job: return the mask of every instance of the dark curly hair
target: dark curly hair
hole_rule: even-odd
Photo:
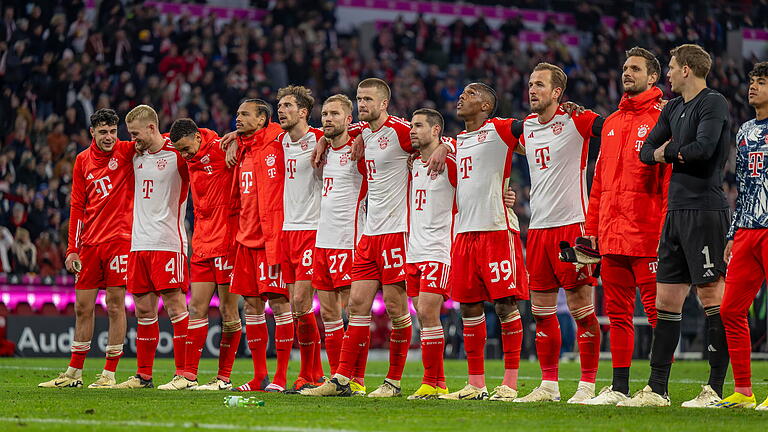
[[[752,70],[749,72],[748,76],[751,78],[764,77],[768,77],[768,62],[759,62],[754,65]]]
[[[101,126],[114,126],[118,124],[119,118],[115,111],[111,109],[102,108],[94,112],[90,117],[91,127],[95,128]]]
[[[198,132],[198,127],[193,119],[187,118],[181,118],[174,121],[170,129],[169,136],[170,140],[174,143],[181,139],[194,134]]]

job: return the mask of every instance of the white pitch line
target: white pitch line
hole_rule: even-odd
[[[162,423],[142,421],[119,421],[47,418],[0,417],[0,422],[13,423],[63,424],[70,425],[97,426],[140,427],[147,427],[173,429],[179,428],[184,429],[232,430],[260,431],[281,432],[299,432],[303,431],[320,432],[357,432],[352,430],[317,428],[294,427],[286,426],[243,426],[232,424],[202,423],[193,422],[173,423]]]

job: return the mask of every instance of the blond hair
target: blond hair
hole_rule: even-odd
[[[358,83],[358,88],[375,88],[383,95],[385,99],[390,100],[391,98],[391,90],[387,83],[383,80],[378,78],[367,78]]]
[[[353,104],[349,97],[343,94],[336,94],[329,97],[324,101],[323,105],[325,105],[333,102],[337,102],[341,104],[347,114],[351,114],[353,110]]]
[[[126,115],[125,119],[126,123],[131,123],[137,121],[141,121],[155,124],[156,126],[159,125],[159,121],[158,116],[155,110],[151,107],[147,105],[139,105],[134,108]]]

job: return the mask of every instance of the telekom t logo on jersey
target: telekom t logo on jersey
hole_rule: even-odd
[[[295,179],[294,175],[296,171],[296,159],[287,159],[287,172],[289,175],[288,179]]]
[[[375,160],[366,160],[366,164],[368,175],[368,180],[374,180],[373,176],[376,172]]]
[[[153,191],[153,180],[149,179],[145,179],[144,181],[143,179],[143,186],[142,191],[144,195],[143,196],[144,199],[149,199],[151,198],[151,194]]]
[[[103,198],[109,195],[109,191],[113,188],[109,176],[107,176],[94,180],[96,188],[96,193],[102,195],[102,199]]]
[[[470,155],[469,157],[465,157],[461,158],[460,163],[460,171],[462,175],[461,179],[466,179],[470,177],[469,173],[472,169],[472,158]]]
[[[535,162],[541,170],[546,169],[550,166],[546,164],[550,162],[550,150],[548,146],[546,147],[538,148],[534,150],[535,158]]]
[[[247,172],[242,172],[241,175],[241,190],[243,194],[246,194],[250,193],[250,189],[253,185],[253,173],[249,171]]]
[[[757,177],[760,175],[759,170],[762,170],[764,167],[764,152],[748,152],[748,166],[750,173],[750,177]]]
[[[424,189],[416,189],[415,191],[416,195],[416,199],[415,202],[416,206],[415,210],[423,211],[423,207],[426,203],[426,190]]]
[[[325,177],[323,180],[323,191],[322,196],[327,196],[328,192],[329,192],[333,189],[333,185],[334,179],[330,177]]]

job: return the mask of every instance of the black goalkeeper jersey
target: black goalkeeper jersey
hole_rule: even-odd
[[[649,165],[655,164],[653,152],[667,141],[671,140],[664,153],[665,160],[674,165],[668,192],[668,210],[692,209],[705,210],[720,210],[729,208],[722,188],[725,164],[728,157],[728,104],[723,95],[706,87],[695,97],[686,103],[681,96],[670,101],[663,109],[655,126],[642,146],[640,153],[640,160]],[[678,154],[682,155],[683,162],[679,161]]]

